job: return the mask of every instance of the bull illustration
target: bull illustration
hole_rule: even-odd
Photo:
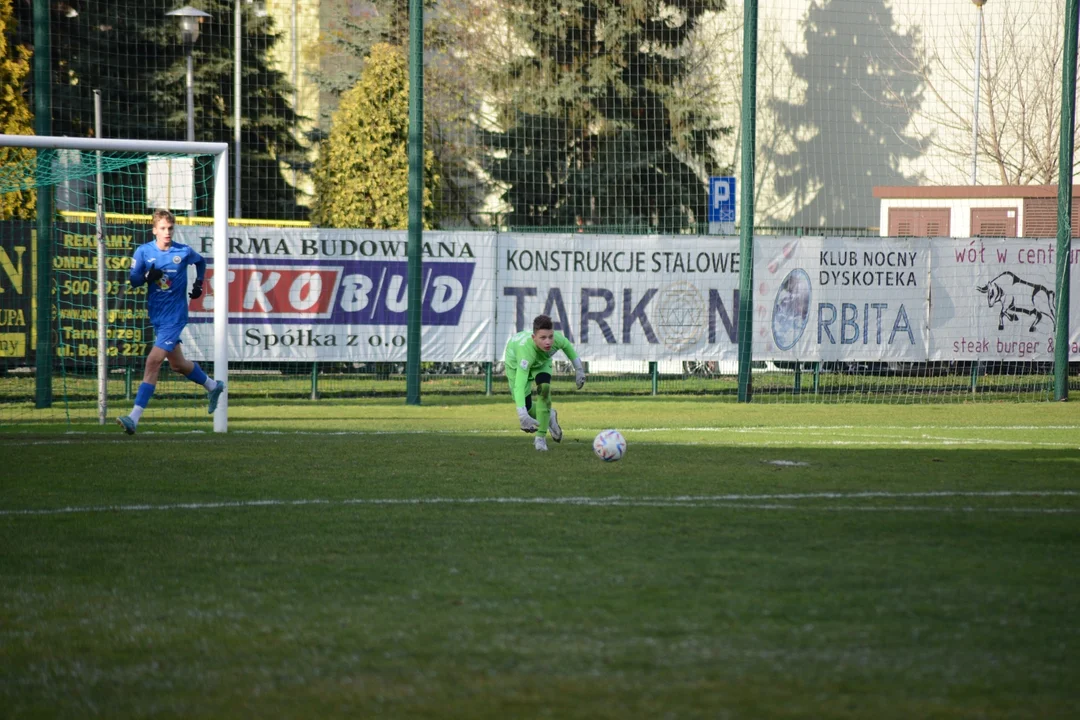
[[[1043,317],[1048,317],[1053,326],[1056,327],[1055,308],[1055,292],[1042,285],[1021,280],[1015,273],[1005,271],[985,285],[975,288],[981,293],[986,294],[989,307],[1000,306],[998,330],[1003,330],[1005,320],[1018,321],[1020,313],[1036,316],[1028,331],[1033,332]]]

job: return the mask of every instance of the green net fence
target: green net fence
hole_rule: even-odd
[[[434,269],[424,303],[430,321],[460,287],[477,306],[462,306],[458,336],[433,331],[424,340],[423,393],[505,393],[499,362],[506,337],[543,311],[572,338],[591,369],[587,393],[736,396],[738,307],[754,303],[753,388],[757,402],[968,402],[974,399],[1044,400],[1053,396],[1054,330],[1077,316],[1045,313],[1065,280],[1056,271],[1057,193],[1065,1],[972,0],[759,0],[757,8],[754,297],[739,297],[742,161],[744,2],[436,0],[424,3],[425,259]],[[49,54],[50,75],[23,77],[29,108],[47,76],[52,134],[176,140],[192,114],[196,140],[230,144],[230,258],[238,267],[235,307],[230,303],[234,403],[404,395],[404,319],[398,308],[408,196],[409,3],[399,0],[200,0],[191,4],[208,14],[194,43],[184,45],[168,1],[78,2],[48,5],[49,43],[35,45],[32,2],[12,4],[7,42]],[[69,191],[74,178],[56,184],[57,233],[87,234],[96,210],[92,193]],[[105,201],[110,235],[146,233],[147,211],[118,179]],[[309,299],[316,281],[331,305],[308,324],[309,309],[282,310],[278,294],[292,282]],[[195,239],[209,214],[207,195],[196,193],[193,219],[178,210],[182,240]],[[344,344],[332,350],[296,342],[331,335]],[[193,106],[184,104],[188,52],[193,69]],[[102,124],[94,128],[93,90],[101,92]],[[569,382],[568,364],[556,364],[557,383]],[[468,284],[456,265],[473,265]]]
[[[425,3],[425,114],[430,227],[674,233],[708,231],[708,177],[734,175],[741,165],[743,2],[431,0]],[[51,135],[183,140],[190,113],[197,140],[231,143],[234,218],[303,222],[333,217],[339,188],[371,180],[383,203],[403,197],[409,21],[406,0],[200,0],[191,4],[207,14],[193,43],[184,45],[170,0],[48,2],[11,3],[6,30],[7,54],[48,53],[50,73],[21,76],[31,110],[35,94],[48,92]],[[981,7],[968,0],[758,0],[755,217],[761,232],[809,232],[848,236],[895,234],[875,187],[976,185],[1046,185],[1056,183],[1065,0],[996,0]],[[352,227],[404,227],[402,217],[391,214]],[[44,7],[49,31],[34,41],[34,11]],[[191,50],[194,103],[186,108],[186,59]],[[944,234],[964,237],[970,220],[955,218]],[[94,127],[94,91],[102,101],[101,127]],[[371,132],[349,133],[359,123]]]

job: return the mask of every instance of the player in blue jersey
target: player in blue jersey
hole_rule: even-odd
[[[154,392],[162,363],[167,360],[172,370],[205,387],[209,394],[209,413],[213,415],[226,384],[208,377],[198,364],[185,358],[181,348],[180,335],[188,322],[188,301],[202,296],[206,265],[205,260],[193,247],[172,241],[175,219],[170,211],[159,209],[154,212],[152,230],[155,239],[138,247],[135,251],[129,277],[130,284],[136,288],[147,285],[149,318],[155,332],[155,341],[146,360],[143,381],[139,387],[131,414],[116,419],[127,434],[133,435],[142,415]],[[188,266],[195,266],[196,278],[188,293]]]
[[[584,386],[586,377],[583,365],[570,341],[560,332],[553,331],[553,321],[548,315],[539,315],[534,319],[532,332],[523,330],[510,338],[504,351],[504,364],[505,372],[517,410],[521,431],[538,434],[534,439],[534,447],[539,451],[548,451],[546,437],[549,432],[553,441],[560,442],[563,434],[557,419],[557,412],[551,405],[552,356],[561,350],[575,367],[575,383],[578,390]],[[530,385],[535,382],[537,397],[535,405],[532,401],[532,389]]]

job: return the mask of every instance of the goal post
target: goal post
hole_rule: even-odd
[[[94,395],[97,421],[104,422],[109,395],[109,357],[117,348],[108,348],[105,339],[122,333],[122,329],[110,326],[105,310],[110,291],[117,296],[121,283],[107,283],[105,271],[106,241],[104,223],[107,202],[126,211],[149,215],[158,204],[148,188],[131,181],[115,188],[116,197],[109,197],[102,179],[108,173],[130,176],[145,184],[149,159],[158,156],[173,158],[202,158],[206,167],[202,196],[189,187],[192,212],[200,199],[212,216],[213,276],[210,291],[215,297],[228,297],[228,143],[184,142],[13,135],[0,135],[0,150],[28,151],[19,163],[7,159],[0,171],[0,193],[63,189],[70,201],[94,208],[96,219],[93,244],[97,250],[75,259],[80,270],[95,270],[95,281],[83,280],[67,282],[77,295],[96,296],[92,307],[79,307],[80,317],[91,318],[96,327],[84,337],[97,343],[80,345],[79,353],[91,354],[96,365]],[[50,406],[53,364],[66,362],[65,354],[76,354],[63,345],[63,337],[51,323],[55,320],[54,295],[63,291],[54,286],[50,241],[39,237],[31,271],[27,274],[21,248],[17,269],[7,249],[0,246],[12,274],[18,274],[20,289],[33,286],[33,295],[26,304],[34,318],[33,324],[25,322],[22,357],[29,358],[32,343],[47,350],[34,360],[36,409]],[[213,348],[210,354],[215,378],[228,383],[228,303],[214,303],[213,322]],[[222,398],[213,417],[214,432],[227,431],[227,397]],[[138,233],[140,243],[148,236],[149,227],[132,227],[130,244]],[[55,333],[60,342],[54,350],[48,340]],[[12,362],[0,362],[0,372],[6,374]],[[133,350],[128,367],[146,357],[136,358]],[[151,342],[138,344],[138,350],[148,350]],[[11,333],[13,349],[18,347],[16,333]],[[64,412],[72,416],[71,404],[66,402]],[[20,398],[7,398],[15,407]],[[134,244],[124,250],[130,258]],[[56,228],[55,220],[47,225]]]

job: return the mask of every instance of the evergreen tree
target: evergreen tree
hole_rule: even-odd
[[[330,108],[323,119],[328,122],[342,95],[358,83],[364,59],[368,57],[373,46],[381,42],[407,48],[409,37],[408,0],[324,0],[321,7],[328,19],[326,32],[323,37],[319,67],[309,73],[324,94],[319,106]],[[431,0],[426,0],[425,5],[433,4]],[[431,42],[426,36],[425,43]]]
[[[781,196],[792,195],[796,211],[789,224],[811,228],[840,227],[865,227],[877,224],[878,210],[872,194],[873,185],[901,185],[911,181],[900,170],[901,161],[922,156],[928,141],[909,135],[907,129],[922,100],[923,80],[902,71],[903,58],[915,56],[920,33],[915,28],[904,34],[897,31],[889,0],[813,0],[804,22],[805,52],[788,54],[794,75],[806,85],[805,97],[797,102],[776,102],[777,119],[792,137],[792,150],[777,157],[776,189]]]
[[[357,85],[343,96],[334,117],[328,138],[322,141],[314,175],[316,191],[312,220],[316,225],[327,227],[353,227],[383,229],[405,229],[408,224],[408,179],[409,87],[407,63],[401,48],[380,43],[373,46]],[[439,178],[432,150],[425,150],[425,226],[430,227],[433,197],[437,197]]]
[[[580,223],[676,232],[706,222],[707,176],[719,172],[713,161],[709,142],[726,129],[701,111],[687,90],[694,83],[682,51],[702,14],[724,9],[725,0],[502,0],[508,24],[523,50],[492,74],[499,102],[499,131],[485,134],[492,153],[491,178],[507,187],[502,199],[511,209],[506,222],[512,226],[571,226]]]
[[[486,182],[478,176],[480,150],[470,118],[476,107],[465,100],[478,85],[469,72],[480,60],[469,43],[470,33],[461,29],[480,4],[472,0],[424,0],[424,110],[426,146],[434,152],[440,175],[439,195],[433,199],[436,211],[424,214],[440,227],[460,227],[487,223],[487,218],[476,218],[471,214],[482,204],[487,193]],[[381,43],[408,49],[410,37],[409,0],[323,0],[321,6],[327,20],[319,67],[309,74],[320,89],[321,114],[317,139],[325,139],[342,95],[356,85],[373,46]]]
[[[165,15],[176,7],[174,0],[82,0],[75,14],[54,11],[51,20],[53,122],[53,134],[85,137],[94,135],[93,89],[102,90],[103,136],[155,140],[186,140],[186,59],[176,20]],[[303,147],[294,131],[301,119],[290,104],[293,90],[282,73],[270,66],[269,52],[278,39],[269,17],[259,18],[245,2],[242,29],[242,200],[245,216],[292,219],[304,217],[304,209],[297,204],[296,191],[283,180],[281,164],[297,163],[303,169]],[[196,141],[233,142],[234,0],[204,0],[192,3],[213,16],[201,25],[201,33],[193,49],[195,137]],[[18,11],[23,41],[32,43],[30,3],[23,3]]]
[[[30,71],[30,51],[24,46],[15,44],[13,38],[15,28],[11,0],[0,0],[0,134],[33,135],[32,115],[24,95],[24,83]],[[0,220],[17,219],[31,219],[36,217],[36,194],[33,190],[8,192],[0,196]],[[31,150],[11,148],[0,148],[0,167],[30,161],[33,155]]]

